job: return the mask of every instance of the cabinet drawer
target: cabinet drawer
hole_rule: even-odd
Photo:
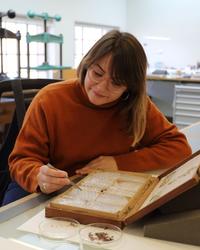
[[[195,122],[200,121],[200,86],[194,85],[175,85],[174,94],[174,100],[173,119],[174,123],[179,127],[183,127],[191,124]]]

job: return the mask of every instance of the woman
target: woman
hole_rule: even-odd
[[[89,51],[82,60],[78,68],[78,79],[51,84],[41,90],[32,102],[26,114],[24,122],[13,151],[10,156],[9,160],[11,177],[27,192],[34,192],[41,191],[45,193],[51,193],[70,183],[68,176],[75,174],[86,174],[95,169],[142,171],[171,167],[191,154],[191,150],[184,135],[177,130],[176,126],[168,122],[147,96],[146,91],[146,80],[147,60],[144,50],[136,38],[130,34],[113,30],[102,37]],[[48,167],[48,162],[59,170]],[[10,193],[7,197],[13,193],[11,188]]]

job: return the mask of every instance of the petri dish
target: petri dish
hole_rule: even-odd
[[[74,219],[70,218],[58,217],[55,217],[51,218],[45,218],[39,225],[39,232],[42,237],[53,240],[63,240],[68,239],[78,234],[79,230],[79,225],[80,225],[78,221]]]
[[[101,247],[112,246],[116,244],[121,240],[122,236],[122,230],[118,227],[114,225],[106,223],[91,223],[93,224],[89,224],[80,229],[79,234],[82,244],[87,244],[92,245],[97,247]]]

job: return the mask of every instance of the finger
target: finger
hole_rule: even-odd
[[[79,173],[79,174],[84,175],[88,174],[94,171],[94,169],[90,169],[86,170],[81,170]]]
[[[95,170],[93,169],[95,168],[88,167],[84,167],[84,168],[76,170],[76,173],[79,174],[83,175],[86,174],[90,173]]]
[[[92,163],[92,161],[86,165],[86,166],[82,168],[77,170],[76,173],[78,174],[82,174],[90,172],[95,170],[104,169],[104,166],[100,163],[102,162],[95,160],[97,161],[93,161]]]
[[[41,191],[44,193],[48,194],[56,191],[61,189],[63,186],[59,185],[52,184],[46,183],[42,183],[40,186]]]
[[[62,185],[60,186],[68,185],[70,182],[69,178],[62,178],[53,176],[49,176],[45,175],[47,176],[42,176],[42,181],[49,184],[56,185]]]
[[[103,156],[99,156],[101,157],[96,158],[88,163],[87,166],[91,166],[95,164],[100,164],[102,161],[104,157]]]
[[[53,176],[59,178],[66,178],[68,177],[68,173],[67,172],[62,170],[56,169],[51,168],[46,165],[42,165],[44,166],[41,166],[41,171],[44,175]]]
[[[77,170],[78,171],[84,170],[91,169],[91,166],[86,165],[86,166]]]
[[[46,183],[58,185],[64,186],[62,185],[68,185],[70,182],[69,178],[64,177],[64,178],[53,176],[47,175],[45,172],[45,174],[41,171],[40,171],[37,176],[38,184]]]

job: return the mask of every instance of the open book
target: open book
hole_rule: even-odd
[[[72,187],[52,200],[45,209],[45,213],[46,217],[62,216],[63,217],[71,217],[77,219],[79,222],[88,224],[94,222],[108,222],[122,227],[137,220],[145,215],[198,184],[200,179],[200,151],[199,151],[180,164],[157,177],[149,174],[122,171],[108,172],[96,171],[83,178],[78,184],[81,190],[74,187]]]

